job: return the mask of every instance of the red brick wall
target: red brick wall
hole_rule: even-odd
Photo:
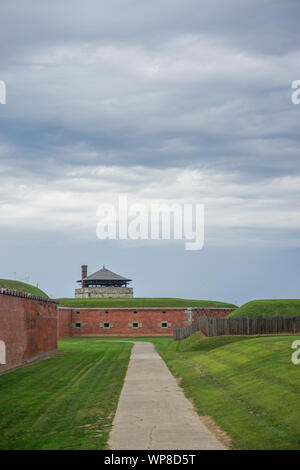
[[[10,291],[1,290],[0,295],[0,341],[4,341],[6,346],[6,365],[0,364],[0,373],[15,367],[57,349],[57,304],[52,301],[43,300],[43,298]]]
[[[71,313],[71,324],[72,336],[147,336],[152,335],[171,336],[173,327],[178,327],[187,321],[187,315],[183,309],[106,309],[61,309],[59,311],[60,335],[66,336],[67,328],[67,316]],[[161,328],[157,325],[161,322],[168,322],[168,328]],[[138,323],[143,325],[138,328],[133,328],[128,325],[133,323]],[[112,326],[106,329],[99,325],[109,322]],[[80,323],[82,327],[76,328],[75,323]],[[132,313],[135,311],[139,312],[136,314]],[[166,313],[161,313],[166,310]]]
[[[59,311],[59,336],[60,338],[71,337],[72,335],[72,311],[73,310],[60,308]]]
[[[216,316],[223,317],[232,311],[232,309],[196,309],[174,308],[148,308],[143,309],[139,308],[135,309],[122,308],[118,309],[77,309],[59,308],[59,325],[60,337],[75,336],[172,336],[172,330],[179,327],[186,326],[189,321],[193,321],[199,316]],[[142,325],[140,328],[133,328],[128,325],[136,322]],[[168,328],[162,328],[158,325],[162,322],[168,322]],[[112,327],[108,328],[103,328],[103,324],[109,322]],[[80,328],[75,327],[76,323],[80,323]]]
[[[228,315],[233,311],[236,309],[232,308],[234,309],[229,308],[225,308],[223,309],[219,308],[213,309],[215,308],[204,309],[206,308],[202,308],[196,309],[198,308],[193,308],[193,319],[195,320],[200,317],[204,316],[212,318],[222,318]]]

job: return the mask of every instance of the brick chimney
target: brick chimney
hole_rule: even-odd
[[[84,284],[83,279],[87,277],[87,273],[88,267],[87,265],[83,265],[81,266],[82,274],[81,278],[82,280],[82,288],[84,288]]]

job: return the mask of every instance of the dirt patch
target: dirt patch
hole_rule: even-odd
[[[217,438],[223,445],[226,449],[227,450],[231,449],[232,444],[232,440],[230,436],[220,427],[215,423],[214,419],[210,416],[201,416],[199,415],[200,418],[210,432],[217,437]],[[193,397],[187,397],[196,411],[197,413],[197,408],[195,404],[195,401]]]
[[[210,416],[200,416],[200,418],[206,426],[218,439],[227,449],[231,449],[232,442],[231,437],[221,428],[215,423],[214,419]]]
[[[198,331],[198,335],[203,339],[208,339],[208,337],[204,335],[205,334],[200,331]]]

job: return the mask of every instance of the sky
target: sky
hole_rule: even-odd
[[[185,0],[111,0],[107,2],[100,0],[54,0],[46,2],[2,0],[0,8],[0,79],[6,83],[6,105],[0,104],[0,188],[1,252],[0,277],[23,280],[38,285],[54,297],[73,297],[82,264],[88,264],[90,274],[103,266],[132,279],[135,296],[184,297],[221,300],[240,304],[256,298],[299,298],[300,210],[299,203],[300,169],[299,146],[300,106],[292,103],[292,82],[300,79],[300,4],[298,0]],[[183,240],[99,240],[96,235],[98,205],[113,203],[119,195],[127,196],[131,203],[203,204],[205,209],[204,247],[197,251],[187,251]]]

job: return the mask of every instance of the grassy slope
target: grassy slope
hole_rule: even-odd
[[[291,364],[291,344],[298,337],[223,337],[204,339],[195,334],[185,340],[174,342],[172,338],[137,338],[141,340],[152,341],[174,375],[180,378],[186,395],[192,399],[200,415],[212,416],[218,425],[224,429],[233,439],[233,448],[244,449],[300,449],[300,408],[299,404],[300,388],[300,366]],[[96,338],[69,338],[61,341],[61,354],[56,357],[24,368],[0,377],[0,449],[104,449],[127,367],[131,345]]]
[[[0,288],[4,288],[16,290],[18,291],[27,293],[37,295],[37,296],[48,297],[47,294],[38,288],[32,285],[19,281],[12,280],[0,279]]]
[[[233,448],[244,449],[300,449],[300,408],[299,404],[300,388],[300,365],[296,366],[291,363],[291,345],[296,337],[260,337],[250,339],[245,337],[223,337],[203,339],[196,334],[185,340],[176,342],[168,338],[156,338],[152,340],[174,375],[182,379],[181,383],[187,396],[192,399],[200,415],[211,415],[218,425],[232,437]]]
[[[134,298],[116,299],[112,298],[102,299],[84,299],[64,298],[59,300],[61,306],[80,307],[94,308],[99,307],[99,308],[128,307],[134,307],[138,308],[147,307],[216,307],[235,308],[236,306],[232,304],[216,301],[183,299],[175,298]]]
[[[296,316],[300,315],[300,299],[275,299],[273,300],[257,300],[251,301],[243,305],[236,310],[229,315],[231,316],[275,316],[279,315],[290,316]]]
[[[0,449],[101,449],[105,447],[129,360],[131,345],[123,343],[100,343],[96,339],[72,338],[60,341],[61,352],[55,357],[7,374],[0,377]]]

